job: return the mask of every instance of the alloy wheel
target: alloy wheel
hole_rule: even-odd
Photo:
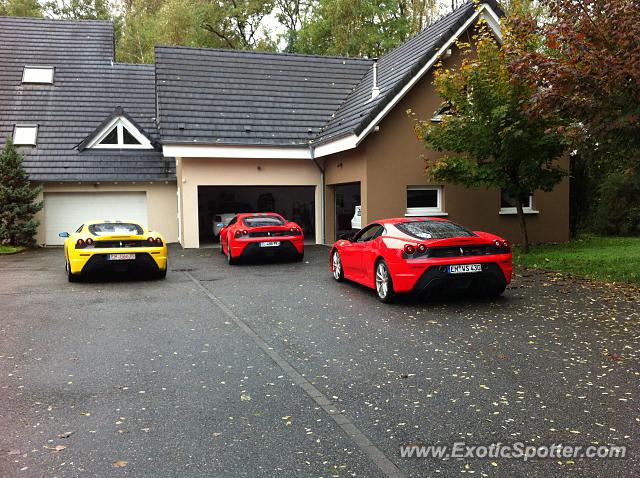
[[[336,250],[333,255],[332,261],[333,269],[333,275],[336,280],[341,280],[342,276],[342,267],[340,258],[339,254]]]
[[[383,300],[387,298],[389,291],[389,273],[385,263],[381,262],[377,264],[376,275],[376,288],[379,298]]]

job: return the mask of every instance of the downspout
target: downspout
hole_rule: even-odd
[[[325,229],[325,178],[324,169],[315,157],[315,149],[312,143],[310,143],[309,146],[310,157],[311,159],[319,170],[321,175],[321,199],[320,210],[321,222],[320,226],[321,230],[321,234],[320,235],[322,244],[326,244]]]

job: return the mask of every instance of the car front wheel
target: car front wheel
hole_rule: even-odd
[[[380,260],[376,266],[375,282],[377,295],[378,299],[384,303],[392,302],[395,297],[391,275],[385,260]]]
[[[332,270],[333,276],[336,281],[341,282],[344,280],[344,272],[340,256],[337,250],[332,253]]]

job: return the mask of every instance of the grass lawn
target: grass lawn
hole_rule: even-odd
[[[543,245],[533,247],[528,255],[522,254],[518,249],[514,250],[514,262],[519,265],[556,271],[608,282],[621,282],[634,284],[640,286],[640,237],[602,237],[601,236],[584,236],[565,244]]]
[[[21,252],[27,249],[25,247],[13,246],[4,245],[0,245],[0,255],[3,254],[12,254],[17,252]]]

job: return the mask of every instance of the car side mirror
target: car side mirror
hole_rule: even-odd
[[[353,235],[345,233],[346,234],[341,234],[338,236],[338,240],[345,240],[351,242],[353,238]]]
[[[67,232],[62,232],[57,235],[62,238],[66,238],[70,237],[70,234]]]

